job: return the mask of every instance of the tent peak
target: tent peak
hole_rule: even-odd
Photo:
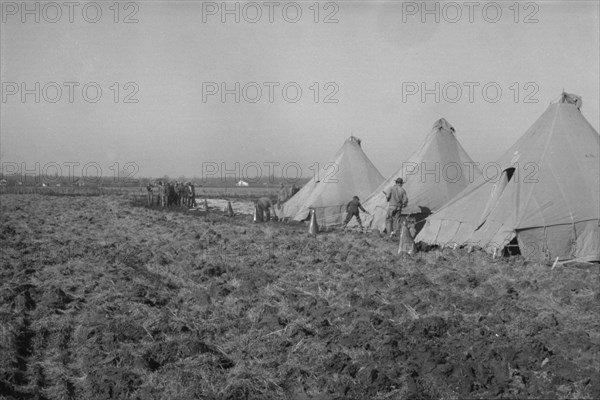
[[[563,103],[572,104],[576,106],[579,111],[582,106],[582,100],[581,96],[574,94],[567,93],[563,91],[558,101],[558,103]]]
[[[354,136],[350,136],[347,140],[347,142],[354,142],[358,144],[360,147],[361,143],[361,139],[358,138]]]
[[[445,130],[450,131],[454,136],[455,134],[455,130],[451,124],[444,118],[441,118],[435,122],[433,126],[433,129],[440,130]]]

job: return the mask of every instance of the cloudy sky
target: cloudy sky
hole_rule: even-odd
[[[285,164],[297,163],[306,177],[312,174],[309,166],[329,160],[349,135],[363,139],[363,149],[385,177],[395,171],[420,145],[436,119],[444,117],[455,127],[459,141],[476,162],[495,161],[564,90],[583,97],[583,114],[597,131],[599,126],[600,27],[598,1],[484,2],[413,2],[368,1],[311,2],[241,2],[155,1],[87,3],[3,2],[0,38],[2,94],[0,132],[2,162],[23,165],[30,170],[57,162],[67,175],[71,164],[76,176],[86,163],[97,163],[109,177],[116,163],[135,165],[135,176],[203,176],[217,167],[255,176],[254,162],[281,177]]]

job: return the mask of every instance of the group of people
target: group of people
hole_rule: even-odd
[[[408,203],[408,197],[404,188],[402,187],[404,182],[402,178],[397,178],[389,193],[383,192],[388,203],[388,207],[386,217],[386,233],[389,234],[390,238],[396,236],[396,231],[400,229],[402,210]],[[364,230],[360,216],[360,211],[370,214],[362,207],[358,196],[354,196],[352,200],[346,205],[346,217],[343,224],[343,229],[346,229],[347,225],[354,216],[356,218],[361,231]]]
[[[154,197],[155,199],[154,190],[156,186],[157,192],[156,205],[164,207],[178,206],[183,207],[196,207],[195,192],[195,186],[190,182],[165,182],[159,181],[154,185],[150,183],[146,186],[148,206],[155,204]]]
[[[154,205],[154,188],[157,187],[157,195],[156,204],[163,207],[177,206],[184,207],[196,207],[195,188],[191,182],[166,182],[158,181],[154,186],[151,182],[147,185],[148,205]],[[407,193],[403,187],[403,178],[397,178],[389,193],[383,192],[388,202],[388,206],[386,218],[386,232],[392,237],[396,234],[396,230],[400,229],[402,210],[408,203]],[[283,204],[300,190],[294,184],[290,189],[281,182],[276,201],[274,204],[269,197],[261,197],[256,202],[256,211],[261,221],[270,221],[272,208],[277,207],[275,214],[281,215],[283,210]],[[360,211],[368,213],[363,207],[358,196],[353,196],[352,200],[346,205],[346,217],[343,223],[344,231],[353,217],[357,220],[361,231],[364,230],[360,216]]]
[[[386,217],[386,233],[389,234],[390,238],[395,236],[397,230],[401,229],[401,221],[402,209],[408,205],[408,197],[406,191],[403,187],[404,182],[402,178],[397,178],[389,193],[384,192],[388,205]],[[343,223],[344,231],[352,218],[356,218],[361,231],[364,230],[360,216],[360,211],[368,213],[363,207],[358,196],[353,196],[352,200],[346,205],[346,217]],[[260,214],[259,218],[262,222],[271,220],[270,210],[274,205],[270,198],[266,197],[262,197],[257,200],[256,205],[256,211]],[[281,210],[285,201],[296,193],[299,189],[294,190],[293,186],[290,193],[282,182],[280,188],[275,206]]]

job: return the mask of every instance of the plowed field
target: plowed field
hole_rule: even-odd
[[[554,267],[526,262],[517,256],[493,260],[483,253],[428,252],[411,256],[397,256],[398,244],[372,233],[330,231],[311,238],[304,224],[271,222],[253,225],[251,215],[225,216],[220,208],[209,212],[145,207],[142,201],[123,196],[71,197],[3,194],[1,201],[0,334],[0,399],[372,399],[559,398],[600,399],[600,286],[598,265],[578,264]]]

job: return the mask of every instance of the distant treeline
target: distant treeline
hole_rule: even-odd
[[[240,180],[233,177],[223,178],[219,177],[203,178],[195,176],[191,177],[184,176],[172,177],[167,175],[160,177],[142,177],[138,178],[126,177],[80,177],[33,175],[23,175],[17,174],[11,175],[5,174],[0,176],[0,185],[7,186],[36,186],[59,187],[78,187],[82,186],[91,187],[144,187],[150,184],[155,184],[159,181],[168,182],[178,181],[183,182],[191,182],[198,187],[237,187]],[[300,187],[308,182],[311,178],[302,178],[293,181],[274,177],[265,177],[245,181],[249,187],[274,187],[278,186],[282,183],[287,186],[295,185]]]

